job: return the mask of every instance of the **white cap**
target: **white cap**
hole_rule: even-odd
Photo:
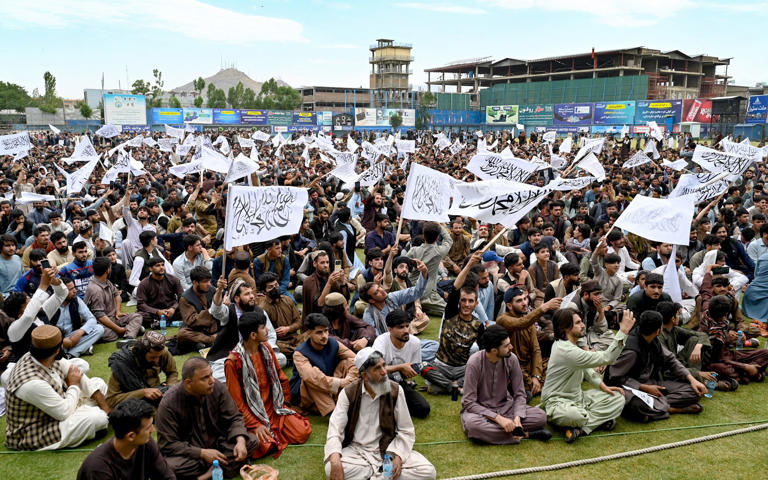
[[[376,350],[371,347],[365,347],[358,352],[355,356],[354,362],[359,371],[362,373],[362,367],[368,359]]]

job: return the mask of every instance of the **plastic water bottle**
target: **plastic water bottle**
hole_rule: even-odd
[[[712,373],[716,380],[710,380],[706,382],[706,384],[708,391],[704,396],[707,398],[712,398],[717,385],[717,373]]]
[[[164,314],[160,316],[159,324],[160,326],[161,333],[165,336],[167,332],[167,324],[166,317]]]
[[[172,321],[171,324],[172,327],[177,328],[181,327],[182,323],[181,321]]]
[[[742,350],[744,347],[744,337],[743,333],[740,329],[737,333],[737,340],[735,348],[737,350]]]
[[[212,480],[222,480],[224,479],[223,472],[220,466],[219,467],[219,463],[218,459],[213,461]]]
[[[382,475],[384,479],[391,479],[393,474],[393,465],[391,456],[389,454],[385,454],[384,460],[382,466]]]

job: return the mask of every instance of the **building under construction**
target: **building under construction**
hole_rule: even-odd
[[[641,99],[686,99],[725,96],[727,92],[729,58],[720,58],[703,54],[691,56],[678,50],[664,52],[643,47],[605,51],[594,51],[587,53],[530,60],[507,58],[495,61],[489,57],[458,61],[442,67],[426,69],[428,90],[442,92],[469,93],[474,107],[492,104],[516,104],[586,102]]]

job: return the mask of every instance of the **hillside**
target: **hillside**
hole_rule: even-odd
[[[251,88],[255,93],[259,94],[263,82],[259,82],[251,78],[243,72],[233,68],[221,69],[216,75],[205,78],[206,87],[212,83],[218,88],[222,89],[226,92],[231,87],[235,87],[239,81],[246,88]],[[170,90],[176,92],[190,92],[194,90],[191,80],[189,83]],[[282,86],[290,86],[281,80],[277,80],[278,84]]]

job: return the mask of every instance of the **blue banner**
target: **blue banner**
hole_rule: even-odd
[[[165,124],[170,125],[179,125],[183,124],[183,110],[174,108],[151,108],[151,123],[157,125],[161,125]]]
[[[594,104],[593,124],[597,125],[629,125],[633,124],[635,116],[635,101],[623,101],[619,102],[600,102]]]
[[[745,123],[766,123],[768,116],[767,114],[768,110],[768,95],[757,95],[755,96],[750,96],[745,118]]]
[[[315,112],[293,112],[293,125],[302,126],[313,126],[317,124],[317,117]]]
[[[213,112],[213,124],[241,124],[241,118],[239,110],[214,109]]]
[[[640,125],[644,125],[650,121],[654,121],[659,125],[666,125],[667,122],[666,117],[673,117],[673,123],[680,123],[682,115],[683,100],[638,100],[636,105],[635,116],[635,124]]]
[[[261,110],[251,110],[241,109],[238,110],[240,118],[242,124],[253,125],[267,125],[267,111]]]
[[[593,109],[593,103],[570,103],[568,104],[556,104],[554,107],[554,125],[589,125],[592,123]]]

